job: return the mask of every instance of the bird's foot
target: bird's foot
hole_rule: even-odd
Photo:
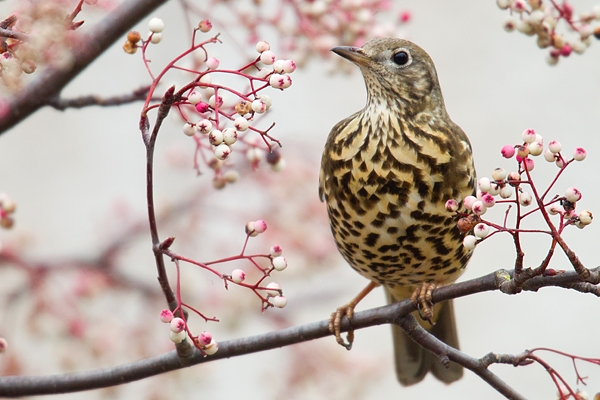
[[[346,338],[346,342],[342,337],[341,332],[341,320],[345,315],[350,321],[354,314],[354,309],[356,305],[353,301],[348,304],[338,307],[336,311],[332,313],[329,319],[329,330],[333,335],[334,333],[337,343],[349,350],[352,348],[352,344],[354,340],[354,330],[348,330]]]
[[[412,295],[410,299],[417,309],[420,317],[424,320],[428,321],[432,325],[434,325],[433,319],[432,298],[432,292],[438,285],[434,283],[423,283]]]
[[[335,335],[337,343],[349,350],[352,348],[352,344],[354,340],[354,329],[349,329],[347,333],[346,340],[345,342],[341,336],[341,322],[344,315],[348,318],[349,322],[351,320],[354,314],[354,309],[359,302],[379,284],[371,281],[358,295],[347,304],[337,308],[335,312],[330,315],[329,322],[329,331]]]

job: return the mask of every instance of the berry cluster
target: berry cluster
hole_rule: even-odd
[[[150,100],[157,85],[168,71],[177,70],[192,73],[195,77],[175,94],[176,101],[172,104],[185,122],[182,128],[184,134],[193,138],[195,145],[194,167],[200,174],[200,166],[202,162],[216,172],[212,184],[217,188],[222,188],[228,183],[238,181],[239,175],[235,170],[224,171],[233,165],[229,160],[234,148],[244,155],[255,169],[264,157],[274,171],[279,171],[284,167],[285,163],[275,145],[280,146],[280,142],[269,134],[274,124],[263,130],[259,129],[256,124],[260,118],[268,112],[272,105],[272,98],[263,92],[268,89],[285,90],[293,84],[290,75],[296,70],[296,64],[293,60],[278,59],[266,41],[260,41],[254,46],[258,54],[254,60],[236,69],[228,69],[220,67],[220,60],[209,55],[205,45],[219,42],[218,35],[199,44],[194,43],[197,32],[209,32],[213,24],[207,20],[201,21],[195,29],[191,47],[173,60],[155,77],[150,70],[146,54],[148,43],[159,43],[164,27],[162,20],[155,18],[149,22],[150,33],[147,40],[142,40],[138,32],[130,32],[123,47],[126,52],[132,54],[141,48],[146,66],[154,81],[147,99],[144,112],[157,107],[158,104],[150,105]],[[239,89],[218,81],[220,77],[233,76],[244,78],[247,88]],[[201,58],[192,69],[177,65],[181,59],[192,53],[199,54]]]
[[[592,42],[592,35],[600,40],[600,27],[597,23],[600,19],[600,5],[594,6],[591,11],[582,12],[576,15],[573,6],[565,0],[560,4],[552,0],[497,0],[497,4],[501,9],[510,11],[510,16],[504,21],[504,29],[509,32],[515,30],[530,36],[537,36],[537,46],[543,49],[550,48],[547,61],[551,65],[556,65],[561,57],[568,57],[572,52],[583,54]],[[565,33],[560,33],[559,24],[563,20],[567,30],[572,33],[571,38],[567,39]]]
[[[187,324],[184,318],[174,317],[174,313],[167,309],[163,309],[160,313],[160,318],[161,322],[169,324],[170,332],[169,334],[170,340],[176,344],[182,343],[188,336],[191,338],[193,345],[205,355],[214,355],[218,350],[218,345],[212,336],[210,332],[204,331],[195,336],[191,333]]]
[[[227,19],[236,22],[230,26],[224,21],[219,25],[220,29],[246,28],[249,43],[256,42],[260,37],[259,31],[266,26],[276,29],[280,49],[286,54],[292,54],[297,63],[303,64],[314,56],[328,57],[330,48],[340,45],[360,46],[370,39],[376,37],[387,37],[404,36],[398,32],[398,27],[408,23],[411,17],[409,12],[401,12],[394,24],[377,20],[378,15],[390,12],[393,4],[390,0],[316,0],[310,1],[291,0],[277,2],[271,7],[262,6],[261,2],[254,2],[254,6],[240,7],[227,7],[227,13],[232,16]],[[185,2],[184,6],[198,16],[209,16],[213,13],[218,14],[217,3],[214,7],[203,9],[196,8],[191,2]],[[224,6],[229,5],[223,1]]]
[[[264,281],[274,271],[280,272],[286,269],[288,265],[287,260],[282,255],[282,249],[278,244],[271,247],[268,254],[258,254],[246,255],[245,252],[249,239],[265,232],[268,225],[262,220],[248,222],[245,227],[246,238],[241,253],[237,255],[207,262],[199,262],[173,253],[169,248],[173,244],[174,238],[169,238],[159,246],[159,249],[175,263],[177,271],[177,288],[176,292],[177,306],[173,311],[165,310],[161,311],[161,320],[166,323],[170,323],[171,332],[170,337],[173,342],[180,343],[184,341],[186,336],[190,338],[195,347],[205,354],[210,355],[215,353],[218,348],[216,343],[208,332],[203,332],[199,335],[194,336],[188,326],[183,311],[185,309],[190,310],[206,321],[219,321],[214,317],[208,317],[182,300],[180,288],[181,284],[180,262],[186,262],[200,267],[214,274],[223,280],[226,289],[231,284],[250,289],[261,301],[263,310],[273,307],[282,308],[286,306],[287,300],[279,284],[274,281],[264,285]],[[222,274],[211,266],[237,260],[247,260],[253,268],[259,271],[259,278],[253,283],[246,283],[247,273],[241,269],[235,269],[229,274]],[[270,267],[260,267],[258,260],[269,259]],[[177,314],[179,318],[172,318]]]
[[[0,29],[5,30],[0,40],[0,78],[5,87],[12,91],[18,90],[21,86],[22,74],[33,74],[40,65],[68,66],[72,61],[71,47],[74,43],[71,33],[82,25],[84,21],[74,21],[82,9],[84,3],[92,6],[96,4],[98,0],[79,0],[71,13],[67,8],[68,2],[45,0],[40,1],[27,1],[17,2],[18,10],[10,15],[0,22]]]
[[[548,196],[563,171],[574,161],[583,161],[587,156],[584,148],[575,148],[572,158],[566,160],[560,143],[553,139],[544,150],[543,138],[532,129],[526,129],[522,134],[523,143],[516,145],[506,145],[501,150],[502,157],[509,159],[515,158],[517,162],[517,170],[510,172],[500,167],[492,171],[491,178],[484,177],[479,180],[476,196],[467,196],[461,204],[466,212],[460,212],[458,200],[447,200],[446,207],[448,211],[459,212],[458,229],[464,233],[473,232],[464,237],[463,245],[471,250],[481,241],[497,232],[507,232],[514,235],[521,233],[546,233],[552,235],[560,235],[567,226],[573,225],[581,229],[590,224],[593,218],[592,213],[587,210],[576,213],[576,206],[582,197],[580,190],[573,187],[567,188],[562,195]],[[533,157],[541,156],[547,161],[555,164],[559,169],[556,175],[544,192],[540,193],[533,180],[531,174],[535,166]],[[482,218],[486,211],[499,203],[505,203],[516,206],[517,212],[516,224],[514,228],[507,227],[506,218],[502,225],[493,223]],[[537,212],[542,213],[550,231],[521,229],[521,222],[527,217]],[[553,215],[559,216],[558,224],[553,223],[549,218]],[[532,205],[538,206],[532,210],[525,209]]]

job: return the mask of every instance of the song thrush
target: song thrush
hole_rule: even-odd
[[[374,287],[383,284],[390,303],[419,294],[430,294],[433,287],[454,282],[462,273],[472,253],[462,245],[462,236],[456,226],[455,216],[444,207],[448,199],[460,200],[475,192],[476,179],[470,143],[462,129],[451,120],[446,111],[435,67],[429,55],[416,44],[400,39],[373,39],[361,47],[336,47],[331,51],[353,62],[360,68],[366,84],[368,99],[364,108],[334,126],[327,140],[322,158],[319,193],[326,204],[334,238],[339,250],[348,263],[372,283],[355,299],[332,315],[330,326],[340,344],[344,343],[340,335],[339,326],[343,314],[351,318],[355,304]],[[400,328],[394,325],[393,329],[397,378],[404,386],[419,382],[430,370],[438,379],[449,383],[462,377],[462,367],[452,362],[447,369],[431,354],[412,341]],[[429,316],[434,325],[423,322],[423,326],[448,345],[458,348],[458,343],[452,303],[448,301],[434,306]],[[419,296],[421,303],[428,296]]]

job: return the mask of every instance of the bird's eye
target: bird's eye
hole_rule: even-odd
[[[403,50],[398,52],[393,55],[393,62],[401,66],[405,65],[409,62],[410,58],[407,52]]]

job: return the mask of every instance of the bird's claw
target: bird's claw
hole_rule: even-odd
[[[353,316],[354,312],[354,305],[350,304],[343,305],[345,306],[338,307],[336,311],[332,313],[329,319],[329,330],[333,335],[334,333],[337,343],[344,347],[348,350],[351,350],[354,339],[354,330],[348,330],[345,342],[341,335],[341,322],[343,317],[345,316],[348,318],[349,322]]]
[[[434,283],[423,283],[421,287],[419,288],[412,294],[410,299],[417,309],[418,312],[421,319],[428,321],[432,325],[434,325],[433,319],[433,314],[432,291],[438,286]]]

